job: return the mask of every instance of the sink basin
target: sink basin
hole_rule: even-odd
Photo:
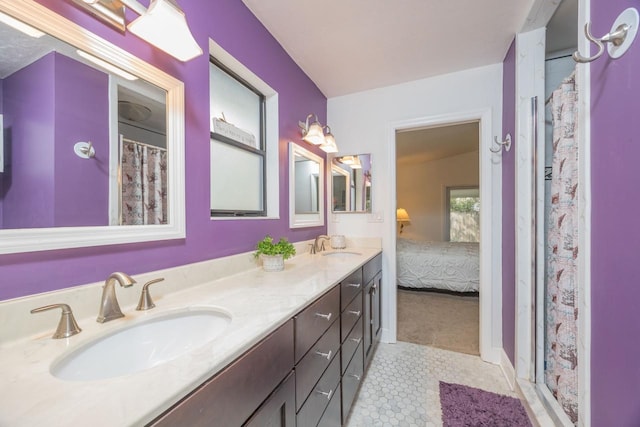
[[[323,256],[338,257],[347,257],[359,255],[363,254],[359,252],[349,251],[332,251],[330,252],[323,252],[322,254]]]
[[[70,381],[90,381],[117,377],[142,371],[167,362],[204,345],[214,339],[224,331],[231,321],[231,316],[223,312],[209,309],[198,309],[189,311],[174,312],[166,315],[142,321],[99,338],[75,350],[53,363],[50,373],[58,378]]]

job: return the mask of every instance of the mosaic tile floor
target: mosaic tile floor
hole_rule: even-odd
[[[479,357],[410,343],[399,342],[395,344],[380,344],[372,361],[347,424],[348,427],[400,426],[405,427],[429,427],[442,426],[439,392],[439,381],[462,384],[505,395],[518,397],[511,391],[498,366],[483,362]]]

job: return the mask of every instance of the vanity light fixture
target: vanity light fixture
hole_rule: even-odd
[[[102,68],[127,80],[133,81],[139,78],[134,75],[129,73],[105,61],[83,51],[79,49],[75,52],[81,57],[97,65]]]
[[[307,117],[305,122],[299,122],[299,126],[302,132],[302,139],[305,141],[314,145],[321,145],[325,143],[325,138],[324,134],[323,127],[318,120],[317,115],[313,114],[309,114]],[[309,125],[309,119],[314,118],[314,121]]]
[[[361,160],[360,162],[359,156],[353,156],[354,160],[353,164],[352,164],[349,166],[353,169],[361,169],[362,167]]]
[[[186,62],[202,54],[202,50],[195,40],[188,26],[184,13],[174,0],[151,0],[148,9],[136,0],[73,0],[74,3],[123,32],[127,28],[134,34],[154,46],[181,61]],[[132,10],[140,16],[127,25],[125,19],[125,6]]]
[[[337,144],[336,143],[335,138],[331,132],[330,128],[328,125],[324,127],[327,129],[327,133],[325,135],[325,141],[321,146],[320,144],[320,149],[321,149],[327,153],[334,153],[338,152]]]
[[[10,16],[0,12],[0,22],[1,22],[29,36],[35,38],[39,38],[44,36],[46,34],[41,31]]]

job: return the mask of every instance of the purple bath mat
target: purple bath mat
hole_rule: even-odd
[[[443,427],[477,427],[481,426],[502,427],[532,427],[531,423],[522,404],[518,399],[458,384],[452,384],[440,381],[440,398],[442,410]]]

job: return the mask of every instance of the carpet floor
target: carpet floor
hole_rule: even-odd
[[[398,321],[398,340],[458,352],[474,355],[479,355],[479,298],[471,296],[461,296],[418,291],[398,290],[397,299]]]

